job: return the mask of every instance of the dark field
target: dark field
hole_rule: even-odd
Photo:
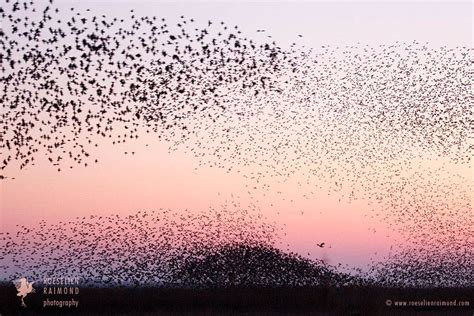
[[[79,301],[78,307],[43,307],[43,300],[47,297],[41,293],[41,288],[37,289],[38,293],[30,294],[25,299],[28,308],[22,308],[14,286],[5,283],[1,285],[0,315],[49,315],[68,314],[91,315],[283,315],[293,314],[304,315],[467,315],[472,316],[474,312],[472,305],[474,296],[474,288],[466,289],[394,289],[370,287],[326,288],[307,287],[293,288],[235,288],[201,289],[127,288],[81,288],[78,296],[47,295],[49,299],[66,300],[73,298]],[[424,299],[446,301],[470,301],[470,307],[426,307],[421,306],[411,307],[394,306],[394,301],[423,301]],[[387,299],[392,301],[391,306],[387,306]]]

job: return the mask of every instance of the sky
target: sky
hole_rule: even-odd
[[[249,189],[249,182],[239,173],[203,166],[190,154],[181,151],[169,152],[167,144],[159,141],[155,135],[147,135],[126,145],[115,145],[105,142],[94,152],[100,163],[59,172],[44,159],[24,170],[9,170],[9,176],[16,180],[0,182],[0,228],[5,231],[13,230],[16,224],[33,225],[42,219],[58,221],[81,215],[118,213],[125,214],[144,209],[170,208],[179,212],[188,209],[198,210],[237,200],[243,205],[255,203],[264,215],[285,227],[284,241],[290,245],[290,249],[311,258],[322,258],[331,263],[343,262],[352,266],[363,267],[374,257],[381,257],[401,238],[400,233],[375,216],[374,209],[378,205],[369,205],[368,201],[339,201],[338,195],[328,195],[323,188],[308,198],[302,196],[313,188],[295,184],[301,179],[296,176],[284,183],[274,184],[280,189],[269,192],[255,192]],[[324,46],[378,45],[399,42],[427,42],[432,46],[472,46],[472,4],[468,2],[358,2],[354,1],[334,2],[287,1],[283,2],[263,1],[258,2],[156,1],[57,1],[59,8],[65,9],[72,6],[79,10],[91,9],[94,14],[105,14],[118,17],[129,14],[131,8],[138,15],[155,15],[172,20],[184,15],[204,24],[209,20],[224,21],[230,25],[237,24],[248,37],[265,39],[269,35],[284,48],[294,43],[317,50]],[[325,241],[331,248],[319,249],[315,244]],[[455,172],[466,173],[469,169],[463,169]],[[264,29],[265,33],[256,33],[257,29]]]
[[[281,45],[290,44],[295,41],[307,46],[317,48],[323,45],[353,45],[357,43],[377,45],[382,44],[391,44],[397,41],[408,42],[415,40],[422,42],[428,42],[434,45],[467,46],[472,45],[472,4],[468,1],[461,2],[455,1],[296,1],[199,1],[112,1],[80,1],[69,0],[57,2],[65,7],[73,6],[78,9],[89,8],[95,13],[105,13],[116,16],[126,15],[131,8],[138,15],[151,15],[162,16],[172,19],[183,15],[193,17],[198,21],[221,20],[231,25],[236,24],[250,36],[265,36],[270,35]],[[266,34],[255,34],[257,29],[266,29]],[[297,38],[297,34],[303,35],[302,39]]]

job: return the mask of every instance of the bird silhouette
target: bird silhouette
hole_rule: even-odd
[[[31,293],[35,293],[35,289],[33,287],[33,283],[35,282],[28,282],[26,278],[22,278],[14,281],[13,282],[17,290],[18,291],[17,296],[21,297],[21,306],[23,307],[27,307],[27,306],[24,301],[24,299],[27,295]]]

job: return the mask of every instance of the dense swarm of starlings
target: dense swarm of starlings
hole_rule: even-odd
[[[361,198],[374,201],[385,211],[376,214],[389,224],[398,226],[420,251],[398,249],[381,269],[410,272],[410,284],[430,277],[434,283],[455,284],[461,275],[472,284],[473,245],[471,192],[473,188],[468,174],[456,173],[456,166],[469,170],[472,151],[472,76],[470,72],[472,49],[468,47],[435,47],[417,42],[372,46],[358,44],[353,46],[309,48],[296,44],[283,48],[267,37],[243,33],[238,27],[218,21],[198,21],[184,16],[172,21],[157,16],[140,16],[132,11],[121,17],[94,14],[91,10],[79,11],[72,8],[66,12],[60,11],[52,2],[18,1],[6,0],[0,7],[0,103],[2,107],[0,121],[1,179],[7,181],[11,169],[31,167],[39,158],[48,161],[59,171],[99,162],[91,152],[105,140],[117,145],[138,138],[146,133],[169,145],[170,150],[181,150],[195,156],[200,164],[240,173],[256,192],[271,191],[275,179],[283,181],[295,175],[303,175],[308,185],[327,190],[349,200]],[[395,282],[403,273],[386,274],[387,282]]]
[[[339,286],[361,282],[358,278],[337,271],[335,267],[328,265],[323,262],[306,259],[297,254],[284,252],[276,248],[279,234],[278,228],[266,221],[254,207],[246,208],[230,205],[223,205],[218,209],[211,208],[205,212],[188,211],[180,215],[173,211],[161,209],[153,212],[139,211],[127,216],[116,215],[102,216],[94,215],[52,224],[43,221],[35,229],[18,225],[16,233],[0,233],[1,253],[0,272],[11,278],[26,276],[36,281],[48,276],[60,275],[64,277],[79,278],[82,286],[134,286],[201,287],[254,286],[311,286],[328,285]]]

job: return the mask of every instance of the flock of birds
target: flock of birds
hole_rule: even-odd
[[[128,216],[113,215],[101,216],[92,215],[54,224],[42,222],[36,230],[21,225],[15,233],[0,233],[0,243],[1,273],[14,278],[20,276],[41,282],[44,278],[57,276],[80,278],[80,286],[150,286],[209,287],[257,285],[266,286],[341,285],[359,282],[355,277],[339,272],[333,267],[321,262],[312,261],[290,252],[283,252],[277,248],[279,229],[265,220],[256,207],[245,208],[223,205],[218,209],[211,208],[206,212],[194,212],[190,210],[182,214],[169,210],[149,211],[139,211]]]
[[[389,260],[372,265],[366,273],[358,269],[347,272],[341,272],[342,263],[331,265],[322,260],[307,259],[294,252],[281,250],[281,228],[269,222],[255,205],[244,207],[234,203],[222,205],[218,208],[209,208],[206,213],[189,210],[180,213],[169,209],[161,209],[157,211],[141,211],[128,215],[90,215],[63,222],[49,223],[43,221],[35,228],[18,225],[15,232],[0,232],[0,273],[8,279],[26,278],[41,284],[46,277],[80,278],[80,286],[153,286],[201,288],[239,286],[263,286],[267,287],[284,286],[395,286],[400,287],[471,286],[474,279],[472,268],[472,248],[460,256],[455,253],[445,257],[439,248],[437,253],[428,247],[423,250],[428,259],[424,261],[408,247]],[[317,245],[323,248],[324,242]]]
[[[470,71],[472,49],[467,47],[432,47],[416,42],[371,47],[362,45],[309,49],[295,45],[282,49],[277,43],[251,39],[236,26],[210,21],[203,24],[183,16],[173,22],[153,16],[138,16],[132,10],[127,17],[98,16],[88,10],[63,12],[50,3],[42,7],[33,1],[6,0],[0,9],[0,17],[4,22],[0,31],[0,102],[2,106],[0,120],[1,180],[8,180],[11,169],[31,167],[40,159],[48,160],[58,171],[99,162],[90,152],[104,139],[118,145],[137,138],[150,132],[173,150],[181,150],[195,156],[201,164],[243,174],[257,192],[270,192],[274,182],[301,175],[307,186],[324,189],[348,199],[366,199],[382,206],[379,218],[403,231],[418,249],[426,239],[432,243],[426,251],[412,252],[399,249],[386,261],[385,268],[404,271],[409,264],[416,272],[406,282],[426,278],[422,271],[433,271],[437,283],[462,282],[459,276],[465,273],[472,285],[474,278],[466,267],[474,265],[470,175],[456,173],[455,168],[470,168],[472,121],[472,95]],[[90,233],[98,223],[70,222],[77,232],[70,250],[80,257],[81,243],[97,236]],[[148,265],[157,253],[148,258],[139,255],[149,251],[136,243],[132,263],[140,273],[139,279],[160,268]],[[89,262],[87,274],[113,268],[112,261]],[[13,248],[26,245],[3,236],[9,242],[3,253],[19,255]],[[146,221],[141,221],[129,242],[140,242]],[[135,280],[125,262],[116,261],[124,275]],[[98,237],[96,241],[90,240],[82,255],[89,254],[91,246],[105,240]],[[400,281],[401,274],[394,273],[390,282]],[[65,251],[58,243],[58,250],[46,248],[56,254]]]

